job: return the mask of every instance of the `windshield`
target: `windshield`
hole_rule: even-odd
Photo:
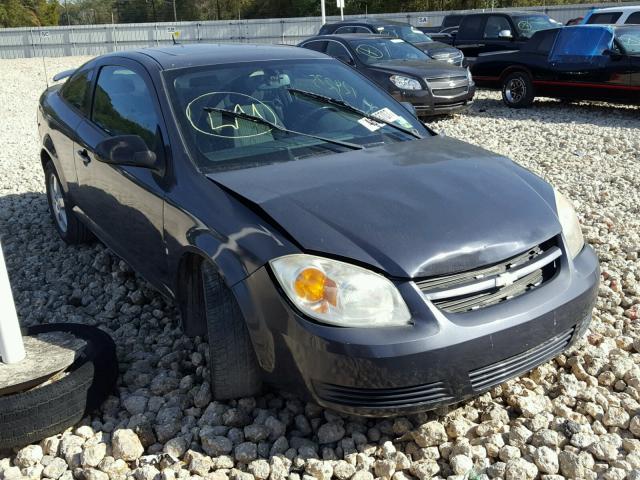
[[[623,30],[616,30],[616,37],[618,41],[622,46],[627,54],[632,55],[640,55],[640,28],[634,28],[632,29],[626,28]]]
[[[197,164],[204,171],[247,167],[270,163],[301,159],[307,157],[349,151],[355,146],[368,148],[386,143],[415,140],[414,132],[421,136],[429,135],[425,127],[399,103],[348,67],[334,60],[289,60],[242,63],[171,70],[164,73],[170,97],[179,125]],[[381,121],[377,122],[348,109],[322,101],[323,97],[343,102]],[[296,94],[296,90],[317,94],[319,98]],[[261,118],[267,122],[251,121],[247,116]],[[387,125],[382,121],[387,121],[400,128]],[[227,112],[236,112],[242,115],[234,115]]]
[[[399,38],[411,43],[417,43],[432,42],[433,40],[423,32],[416,28],[408,25],[403,26],[399,25],[386,25],[375,28],[378,32],[378,33]]]
[[[560,25],[545,15],[525,15],[513,17],[519,34],[519,35],[526,38],[530,38],[536,32],[553,28],[557,28]]]
[[[350,40],[349,43],[361,61],[366,64],[373,64],[386,61],[395,60],[414,60],[429,61],[430,59],[424,52],[412,45],[398,38],[392,39],[374,39]]]

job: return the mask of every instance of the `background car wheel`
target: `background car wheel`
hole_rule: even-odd
[[[79,324],[46,324],[23,329],[23,335],[34,336],[39,334],[58,331],[67,332],[87,342],[82,352],[72,365],[64,371],[64,376],[60,379],[27,391],[0,396],[0,449],[22,446],[59,433],[79,422],[85,414],[97,408],[114,389],[118,375],[118,366],[115,344],[109,335],[98,328]]]
[[[204,262],[202,266],[202,274],[205,310],[210,354],[209,365],[211,381],[211,387],[214,398],[220,400],[253,396],[260,392],[261,386],[260,370],[246,324],[245,320],[234,296],[210,263]]]
[[[76,216],[72,211],[71,206],[63,189],[53,162],[49,161],[44,168],[47,197],[50,213],[55,226],[61,238],[68,244],[77,244],[89,242],[93,239],[93,235],[88,229]]]
[[[533,102],[534,98],[534,90],[531,78],[526,72],[514,72],[505,77],[503,81],[502,96],[504,103],[508,106],[514,108],[522,108],[530,106]]]

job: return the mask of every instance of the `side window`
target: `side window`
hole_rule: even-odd
[[[335,34],[354,33],[355,31],[355,27],[351,26],[342,26],[335,30]]]
[[[587,22],[589,24],[615,24],[622,14],[622,12],[605,12],[601,13],[595,13],[590,16]]]
[[[354,33],[372,33],[372,32],[369,28],[361,26],[355,26],[354,29]]]
[[[349,53],[343,45],[335,41],[329,41],[327,45],[326,52],[329,55],[335,58],[342,60],[342,61],[351,59],[351,55]]]
[[[499,33],[504,30],[511,30],[510,24],[506,17],[502,16],[491,16],[488,17],[484,31],[483,38],[497,39],[501,37],[499,37]]]
[[[64,100],[81,111],[84,115],[88,115],[90,102],[90,91],[91,81],[93,77],[93,69],[88,69],[76,73],[68,79],[62,88],[60,94]]]
[[[463,18],[462,22],[458,31],[457,37],[460,39],[466,39],[475,40],[481,38],[483,31],[485,17],[478,15],[471,15]]]
[[[629,16],[625,22],[625,24],[640,24],[640,11],[630,14]]]
[[[94,123],[111,135],[138,135],[144,139],[150,149],[154,150],[158,125],[158,120],[149,89],[141,76],[130,69],[116,66],[105,66],[100,71],[95,92],[92,117]]]
[[[541,38],[539,43],[536,48],[536,53],[541,53],[548,54],[552,48],[556,38],[558,32],[551,30],[549,31],[542,32]]]
[[[307,49],[313,50],[319,52],[324,53],[326,46],[327,42],[325,41],[309,41],[311,42],[304,43],[302,46]]]
[[[609,27],[593,27],[588,29],[574,28],[568,28],[560,29],[558,36],[550,56],[550,62],[579,63],[601,61],[608,59],[609,57],[603,55],[604,50],[613,49],[613,34]]]

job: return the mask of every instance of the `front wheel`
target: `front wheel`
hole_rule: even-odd
[[[530,76],[525,72],[520,71],[509,74],[503,81],[502,94],[503,102],[508,106],[512,108],[523,108],[531,106],[534,100],[534,90],[532,81]]]
[[[202,276],[205,311],[208,335],[210,359],[209,364],[212,393],[215,399],[220,400],[254,396],[261,391],[261,379],[260,370],[244,317],[233,294],[225,284],[221,277],[210,263],[204,262],[202,266]]]

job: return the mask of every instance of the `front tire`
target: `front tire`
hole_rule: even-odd
[[[53,162],[49,160],[44,167],[47,198],[50,214],[55,227],[63,241],[69,245],[86,243],[92,240],[93,236],[86,226],[80,221],[72,210],[68,198],[63,189]]]
[[[216,400],[225,400],[253,396],[259,393],[261,389],[261,379],[260,370],[244,317],[234,296],[211,264],[203,261],[202,270],[202,277],[204,296],[204,302],[209,344],[209,364],[212,394]]]
[[[531,106],[535,97],[533,83],[530,75],[522,71],[518,71],[507,75],[503,81],[502,94],[503,102],[511,108],[525,108]]]

